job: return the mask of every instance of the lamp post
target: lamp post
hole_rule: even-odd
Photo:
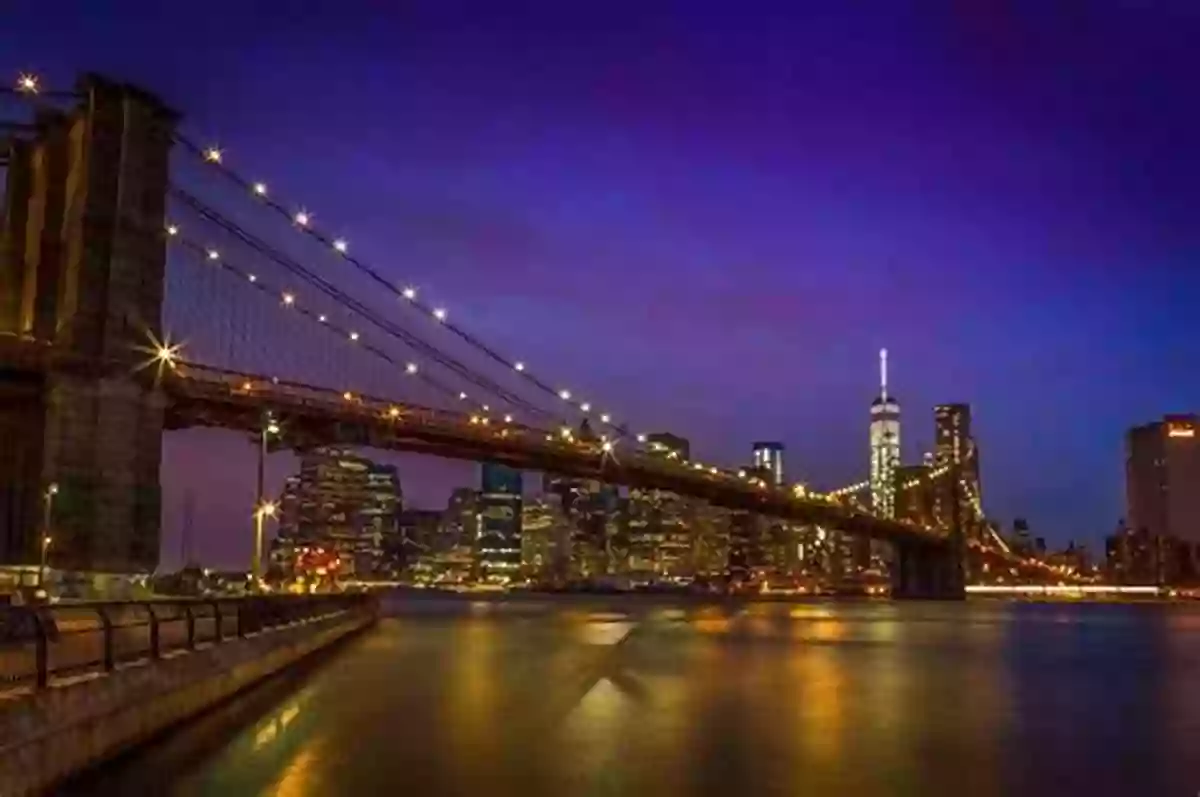
[[[57,483],[52,482],[48,485],[43,498],[43,516],[42,533],[40,545],[40,560],[37,585],[40,589],[44,585],[47,566],[48,550],[52,541],[51,530],[54,498],[58,493],[59,488]]]
[[[266,516],[275,517],[275,504],[265,501],[265,462],[270,436],[280,433],[280,427],[269,410],[264,415],[259,437],[255,506],[254,514],[255,520],[254,547],[252,558],[252,573],[256,587],[262,575],[263,528]]]
[[[273,502],[265,501],[259,503],[255,512],[255,536],[252,563],[252,570],[253,582],[256,590],[262,577],[262,556],[265,521],[267,517],[275,517],[277,512],[276,506]]]

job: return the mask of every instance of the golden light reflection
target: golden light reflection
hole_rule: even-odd
[[[320,763],[325,756],[324,748],[326,744],[323,739],[319,738],[300,748],[288,763],[278,781],[262,793],[280,797],[305,797],[324,793],[321,779],[316,776]]]

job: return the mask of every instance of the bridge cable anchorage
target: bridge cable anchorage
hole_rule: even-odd
[[[360,301],[245,229],[181,188],[173,186],[170,193],[203,218],[234,236],[245,245],[284,268],[354,314],[362,318],[389,336],[400,340],[411,348],[422,353],[465,380],[513,407],[533,414],[553,418],[552,414],[525,400],[404,328],[384,318]]]
[[[176,224],[168,224],[165,230],[168,240],[194,255],[200,261],[207,265],[215,265],[240,277],[246,285],[265,295],[279,298],[283,306],[312,322],[340,340],[355,342],[356,346],[402,371],[407,375],[417,377],[443,395],[457,400],[462,393],[450,387],[410,362],[406,363],[393,358],[390,354],[371,343],[360,340],[359,334],[298,303],[294,292],[280,289],[222,256],[219,252],[183,235]],[[475,403],[475,409],[486,406]]]
[[[419,299],[415,288],[410,287],[399,289],[370,265],[349,253],[345,238],[329,236],[313,224],[313,213],[302,207],[293,212],[280,201],[269,195],[265,183],[246,179],[226,164],[223,151],[213,147],[202,147],[181,134],[175,133],[175,140],[187,150],[283,218],[300,231],[335,251],[354,267],[391,293],[399,297],[499,364],[503,365],[546,394],[558,397],[587,417],[591,408],[584,409],[587,402],[573,397],[567,389],[556,389],[533,374],[522,361],[511,360],[473,334],[450,321],[444,308],[431,306]],[[612,429],[622,438],[630,432],[624,425],[614,423],[608,413],[600,413],[600,423]]]

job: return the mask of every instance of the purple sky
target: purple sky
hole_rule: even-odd
[[[930,444],[933,403],[964,400],[973,404],[982,455],[985,507],[1006,522],[1021,514],[1053,541],[1104,534],[1122,512],[1122,433],[1131,424],[1196,407],[1200,378],[1195,316],[1200,248],[1200,7],[1192,2],[1032,2],[716,3],[305,3],[284,14],[280,5],[207,3],[68,3],[49,16],[44,4],[18,1],[0,23],[0,73],[33,68],[61,86],[88,67],[143,84],[185,112],[188,133],[225,144],[236,167],[286,186],[382,271],[417,282],[466,326],[555,380],[602,400],[639,429],[669,428],[690,438],[699,457],[732,465],[745,460],[753,438],[785,441],[789,475],[829,487],[864,477],[867,463],[867,411],[876,389],[875,352],[886,344],[903,413],[904,457],[914,459]],[[173,539],[185,479],[196,491],[196,550],[218,565],[244,559],[254,457],[248,444],[217,432],[174,435],[166,444],[165,511]],[[416,504],[437,505],[471,466],[409,459],[402,476]],[[291,465],[281,456],[271,465],[276,482]]]

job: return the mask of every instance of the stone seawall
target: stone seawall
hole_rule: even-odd
[[[111,673],[53,685],[47,689],[0,700],[0,795],[11,797],[41,793],[70,776],[99,763],[216,704],[256,682],[375,622],[375,609],[365,607],[299,625],[274,630],[160,659],[124,666]]]

